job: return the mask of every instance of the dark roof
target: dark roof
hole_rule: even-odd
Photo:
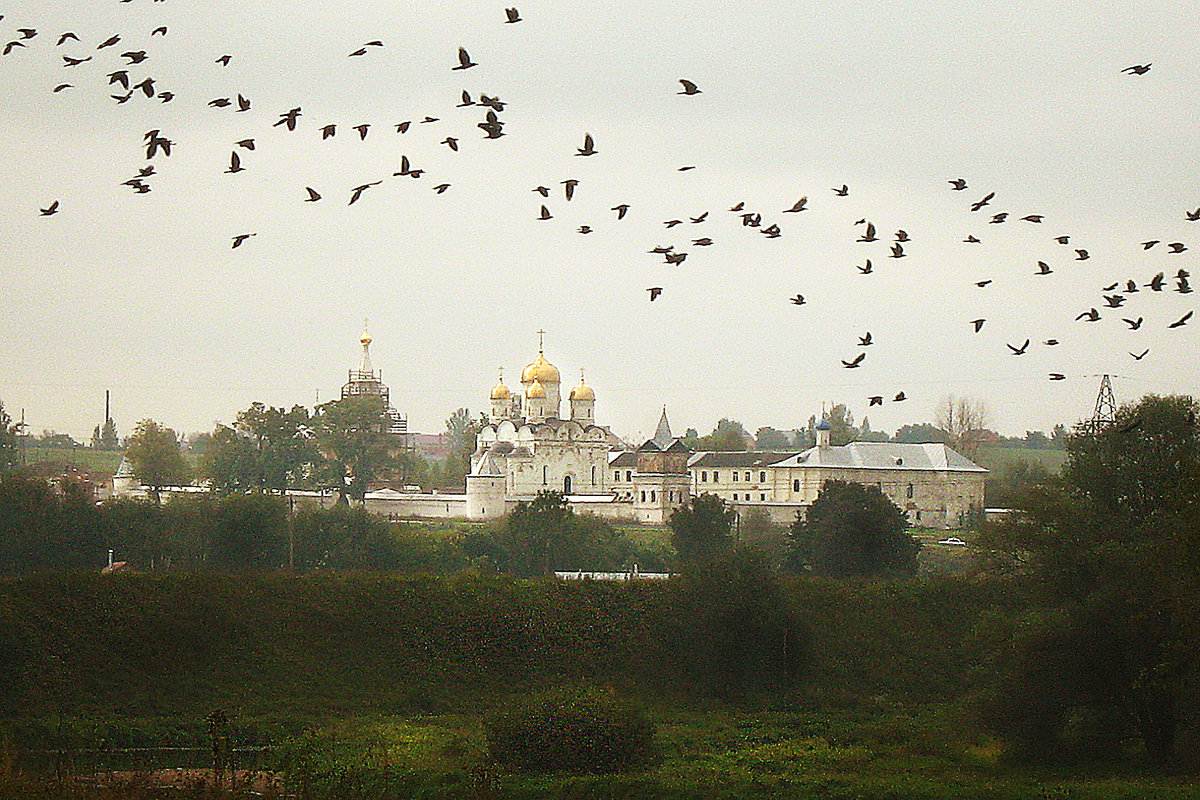
[[[722,452],[715,451],[698,453],[689,461],[689,468],[756,468],[768,466],[795,455],[795,452],[739,451],[732,451]]]
[[[655,441],[652,439],[647,441],[638,448],[638,452],[662,452],[662,450]]]
[[[622,451],[609,461],[609,465],[615,467],[636,467],[636,452],[632,451]]]
[[[673,443],[670,446],[666,448],[664,452],[671,453],[691,453],[692,451],[683,443],[682,439],[675,439]]]

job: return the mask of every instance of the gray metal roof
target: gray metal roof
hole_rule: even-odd
[[[758,468],[773,465],[797,453],[793,452],[742,451],[705,451],[694,454],[689,460],[688,464],[689,468]]]
[[[987,473],[986,470],[943,444],[932,443],[920,444],[896,443],[855,442],[847,445],[821,449],[815,446],[771,465],[777,467],[832,467],[848,469],[911,470]]]

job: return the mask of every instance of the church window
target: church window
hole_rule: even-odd
[[[621,471],[618,470],[614,471],[614,481],[620,481],[620,472]]]
[[[640,494],[640,498],[641,502],[645,502],[646,498],[646,494],[645,490],[641,490]]]
[[[759,476],[759,481],[761,482],[765,482],[766,480],[766,475],[765,471],[760,471]]]
[[[760,499],[761,501],[765,501],[766,497],[765,498],[765,493],[760,493]]]
[[[571,494],[573,485],[572,477],[569,475],[564,476],[563,493],[566,494]]]
[[[719,474],[716,470],[713,473],[713,482],[719,482]]]
[[[907,485],[906,497],[910,499],[914,497],[914,487],[911,483]]]
[[[738,493],[735,492],[734,494],[733,492],[732,499],[735,501],[739,500],[738,499]]]
[[[596,467],[592,465],[591,470],[591,480],[592,484],[596,484]]]
[[[800,492],[800,479],[793,479],[793,492]]]

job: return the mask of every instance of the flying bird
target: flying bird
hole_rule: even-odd
[[[506,18],[505,23],[507,24],[516,23],[522,21],[517,8],[514,7],[510,8],[505,8]]]
[[[544,197],[549,197],[549,193],[550,191],[549,187],[543,186],[538,186],[531,190],[540,194]]]
[[[368,131],[370,127],[370,123],[365,123],[353,127],[353,129],[359,132],[360,136],[360,140],[365,140]]]
[[[1033,223],[1042,223],[1045,216],[1038,214],[1032,214],[1021,217],[1021,220]]]
[[[967,184],[966,179],[958,178],[947,181],[951,184],[952,190],[959,191],[967,189]]]
[[[1133,75],[1144,75],[1149,71],[1152,65],[1152,61],[1145,64],[1137,64],[1129,66],[1121,70],[1122,73],[1127,73]]]
[[[452,68],[454,70],[464,70],[478,65],[476,63],[471,61],[468,53],[466,49],[460,46],[458,49],[458,55],[459,65]]]
[[[1054,241],[1061,245],[1067,245],[1070,240],[1070,236],[1068,235],[1061,236],[1055,237]]]
[[[652,302],[658,298],[661,294],[663,290],[662,287],[651,287],[647,289],[649,296],[649,300]]]
[[[336,136],[336,124],[327,124],[320,129],[321,136],[323,140]]]
[[[88,61],[92,60],[92,55],[84,58],[73,58],[64,54],[62,58],[64,62],[64,67],[72,67]]]
[[[231,151],[230,166],[225,172],[229,174],[233,174],[244,170],[245,168],[241,166],[240,158],[236,151]]]
[[[910,241],[910,237],[904,229],[899,229],[895,234],[895,242],[906,242]]]
[[[677,79],[684,89],[676,94],[685,95],[694,95],[702,92],[701,91],[694,82],[686,79]]]
[[[1159,244],[1161,240],[1148,240],[1140,243],[1144,250],[1148,250]]]
[[[1075,319],[1077,321],[1082,320],[1086,322],[1096,322],[1101,318],[1096,308],[1094,307],[1078,315]]]
[[[873,273],[873,265],[872,260],[868,258],[865,263],[865,265],[857,267],[860,273],[865,275]]]
[[[1076,249],[1077,256],[1076,260],[1082,261],[1090,258],[1089,250],[1083,249]]]
[[[1061,343],[1056,339],[1048,339],[1044,341],[1043,340],[1043,344],[1047,346],[1056,346]]]
[[[687,171],[695,169],[695,165],[690,165],[688,166],[683,166],[679,167],[677,171]]]
[[[971,209],[972,212],[977,212],[983,207],[989,204],[990,200],[995,197],[995,192],[990,192],[980,200],[972,204]]]
[[[56,86],[52,89],[52,93],[57,93],[62,91],[68,88],[73,88],[73,85],[68,83],[64,83]]]
[[[794,213],[806,210],[807,196],[802,196],[792,207],[784,210],[784,213]]]
[[[962,241],[965,243],[979,243],[982,241],[973,235],[969,235]]]
[[[1184,326],[1193,315],[1193,311],[1189,311],[1179,319],[1169,324],[1167,329],[1175,329]]]
[[[1178,254],[1183,252],[1188,249],[1184,243],[1180,242],[1172,242],[1167,245],[1171,249],[1168,251],[1172,254]]]
[[[994,281],[991,279],[986,279],[985,280],[977,281],[974,285],[982,289]]]
[[[158,35],[163,36],[167,35],[168,30],[167,26],[160,26],[151,31],[150,35],[153,36]]]
[[[907,399],[906,395],[904,391],[900,391],[894,396],[893,401],[896,402],[901,402]]]
[[[790,302],[795,305],[803,305],[807,302],[805,298],[802,294],[796,294],[794,297],[790,298]]]
[[[841,362],[845,368],[857,368],[861,363],[865,357],[865,352],[860,354],[850,361],[841,360]]]
[[[891,245],[891,253],[890,258],[900,258],[905,257],[904,249],[901,243],[897,242]]]
[[[868,399],[868,406],[875,406],[882,405],[883,401],[883,396],[869,396]]]
[[[1194,210],[1185,212],[1185,216],[1188,221],[1196,221],[1200,220],[1200,206]]]
[[[577,148],[576,156],[590,156],[599,152],[594,149],[593,139],[590,133],[585,133],[583,144],[583,148]]]
[[[348,205],[353,205],[367,189],[373,186],[379,185],[383,181],[374,181],[354,188]]]
[[[439,143],[445,144],[453,151],[458,151],[458,140],[453,137],[447,137]]]
[[[871,222],[866,222],[866,229],[864,234],[855,241],[859,242],[872,242],[877,241],[875,226]]]
[[[1061,373],[1050,373],[1048,378],[1052,381],[1058,381],[1065,380],[1066,376]]]
[[[17,40],[13,40],[5,44],[3,51],[3,55],[7,55],[11,53],[14,48],[19,47],[27,47],[23,42]]]
[[[144,62],[148,57],[145,51],[128,51],[121,54],[121,57],[128,59],[130,66]]]
[[[301,108],[295,107],[284,113],[280,114],[280,119],[273,123],[273,127],[285,125],[290,132],[295,130],[297,118],[302,115]]]
[[[970,321],[974,328],[974,332],[978,334],[984,325],[986,320],[982,318],[978,318]]]
[[[674,253],[669,253],[665,254],[664,259],[665,263],[676,265],[682,264],[689,254],[686,252],[676,252]]]
[[[1030,344],[1030,340],[1027,338],[1019,348],[1013,345],[1006,343],[1006,346],[1012,351],[1012,355],[1019,356],[1025,354]]]
[[[114,35],[107,39],[101,43],[95,48],[98,50],[103,49],[114,45],[121,40],[121,35]]]
[[[239,247],[249,238],[258,235],[255,233],[248,233],[236,235],[232,238],[232,245],[231,249],[235,249]]]
[[[578,228],[578,232],[582,234],[589,234],[594,230],[588,225],[582,225]]]
[[[839,188],[832,188],[831,190],[835,195],[840,197],[844,197],[848,196],[849,192],[848,187],[845,183]]]
[[[50,216],[58,212],[59,208],[59,201],[55,200],[47,208],[39,208],[40,214],[42,216]]]
[[[1132,320],[1127,318],[1123,318],[1122,321],[1128,325],[1130,330],[1138,330],[1142,325],[1143,321],[1143,317],[1139,316],[1136,320]]]
[[[1156,292],[1161,292],[1165,282],[1164,272],[1158,272],[1146,286]]]
[[[321,200],[322,196],[315,190],[311,187],[305,187],[308,196],[304,202],[315,202]]]
[[[75,33],[68,31],[60,35],[56,43],[56,46],[60,46],[65,43],[68,39],[72,39],[79,42],[79,37]]]
[[[624,218],[629,208],[629,204],[620,204],[609,209],[616,212],[617,212],[617,219],[619,220]]]
[[[239,93],[237,97],[238,112],[245,112],[250,110],[251,106],[251,101],[243,95]]]
[[[239,146],[252,151],[255,149],[255,142],[253,138],[249,138],[235,142],[235,146]]]
[[[210,101],[206,104],[210,107],[222,108],[230,106],[232,102],[229,98],[225,97],[220,98],[216,98]]]
[[[577,179],[567,179],[559,182],[564,185],[565,200],[570,201],[573,197],[574,191],[579,182]]]
[[[711,246],[713,243],[713,239],[706,237],[695,239],[691,241],[694,246]]]
[[[872,334],[868,330],[863,336],[859,337],[859,346],[870,346],[873,342]]]
[[[450,189],[451,184],[447,183],[443,183],[433,187],[434,191],[439,194],[444,193],[449,187]]]
[[[710,212],[706,211],[695,217],[689,217],[690,221],[694,224],[698,224],[703,223],[707,218],[709,213]]]
[[[218,63],[225,67],[227,67],[231,61],[232,55],[226,54],[215,59],[214,63]]]
[[[553,218],[549,211],[545,204],[541,205],[539,220],[548,220]]]
[[[1128,354],[1135,359],[1133,360],[1139,361],[1143,359],[1149,352],[1149,348],[1145,348],[1140,354],[1135,354],[1131,352]]]
[[[1047,263],[1039,260],[1037,263],[1038,271],[1033,274],[1040,275],[1044,275],[1051,274],[1053,271]]]
[[[1005,222],[1009,214],[1006,212],[1002,212],[994,215],[989,222],[989,224],[999,224]]]
[[[406,133],[408,129],[411,124],[411,121],[407,121],[395,124],[396,132],[401,134]]]

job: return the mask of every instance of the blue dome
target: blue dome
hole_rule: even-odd
[[[827,420],[823,418],[815,425],[815,430],[826,431],[831,430],[831,425]]]

